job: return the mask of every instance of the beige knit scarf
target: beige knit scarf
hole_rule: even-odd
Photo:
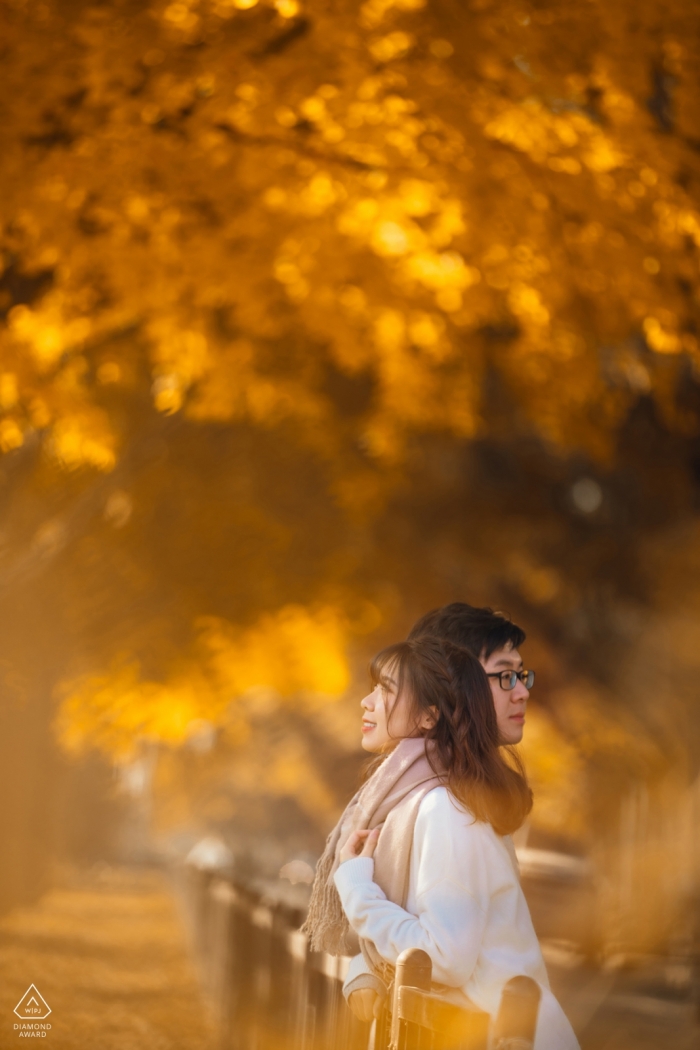
[[[324,852],[318,863],[307,916],[301,931],[309,936],[311,949],[335,955],[355,954],[359,947],[374,972],[388,983],[393,975],[393,967],[382,959],[371,941],[359,939],[351,928],[343,911],[333,876],[339,864],[339,853],[353,831],[382,827],[374,855],[374,879],[389,900],[405,908],[409,882],[409,867],[414,828],[421,801],[429,791],[445,782],[445,776],[436,774],[429,761],[424,737],[403,738],[353,797],[327,840]]]

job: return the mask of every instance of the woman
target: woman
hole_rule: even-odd
[[[503,987],[510,978],[521,973],[536,979],[543,989],[534,1050],[579,1050],[575,1034],[549,988],[544,962],[520,885],[510,833],[520,826],[532,806],[531,794],[517,757],[501,748],[490,687],[480,662],[467,651],[439,638],[423,637],[388,647],[374,659],[371,671],[375,688],[363,701],[363,747],[379,756],[368,779],[351,801],[328,840],[316,874],[305,930],[314,949],[344,955],[362,949],[352,962],[343,990],[353,1010],[365,1021],[377,1014],[399,954],[408,947],[423,948],[432,959],[434,988],[451,1001],[464,1007],[475,1006],[496,1016]]]

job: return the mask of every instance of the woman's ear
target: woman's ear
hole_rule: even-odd
[[[432,705],[427,711],[423,713],[420,723],[420,728],[426,730],[430,730],[437,722],[439,715],[438,708],[434,705]]]

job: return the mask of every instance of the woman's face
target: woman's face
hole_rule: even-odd
[[[390,665],[384,669],[382,680],[360,703],[363,710],[362,731],[362,747],[369,752],[379,753],[391,750],[405,737],[422,735],[435,721],[429,713],[422,713],[417,723],[404,687],[398,697],[395,668]]]

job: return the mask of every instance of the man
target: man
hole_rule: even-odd
[[[425,614],[412,628],[408,637],[413,639],[423,635],[437,635],[469,650],[482,663],[490,683],[502,745],[517,744],[522,740],[527,702],[534,679],[534,672],[523,670],[523,662],[518,650],[525,640],[525,632],[504,615],[487,608],[477,608],[462,602],[455,602]]]
[[[407,637],[413,639],[426,635],[431,635],[446,639],[470,651],[482,663],[490,684],[502,745],[513,745],[522,741],[527,701],[534,679],[534,672],[524,670],[519,648],[526,639],[525,632],[504,615],[489,608],[474,607],[462,602],[454,602],[430,612],[417,621]],[[381,981],[366,971],[359,958],[348,976],[343,989],[353,1013],[361,1020],[370,1021],[378,1014],[381,1003]]]

